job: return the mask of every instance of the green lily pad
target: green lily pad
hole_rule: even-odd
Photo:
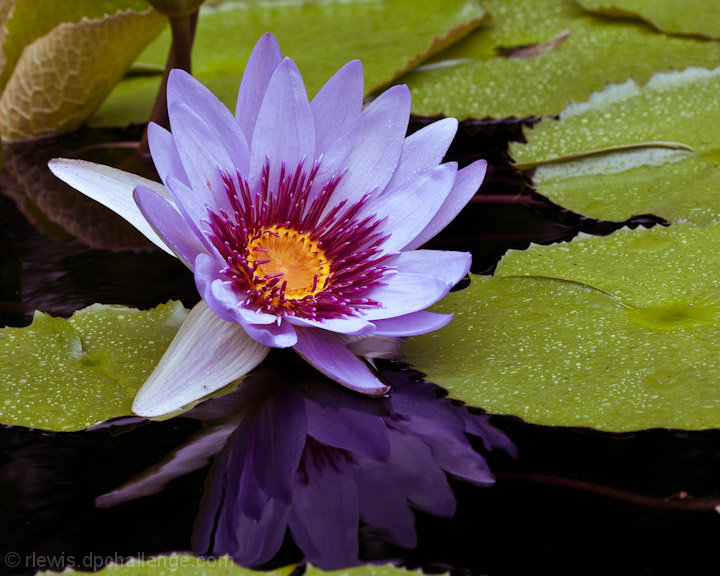
[[[174,554],[140,559],[131,559],[123,564],[111,564],[99,570],[96,574],[111,576],[118,574],[124,576],[246,576],[256,575],[277,576],[288,576],[295,570],[295,566],[268,571],[258,571],[238,566],[227,556],[211,560],[206,560],[191,555]],[[304,572],[306,576],[332,575],[337,576],[400,576],[405,575],[422,576],[422,571],[409,571],[390,565],[366,565],[358,567],[333,571],[324,571],[309,565]],[[102,558],[87,557],[79,560],[88,560],[88,566],[78,566],[85,569],[97,568],[97,565],[93,566],[93,560],[102,560]],[[86,571],[77,571],[67,568],[62,574],[87,574]],[[57,572],[39,572],[36,576],[51,576]]]
[[[388,0],[381,2],[358,0],[339,2],[317,2],[309,0],[292,0],[285,2],[228,2],[215,7],[205,6],[201,9],[193,51],[193,74],[210,88],[225,104],[234,109],[243,70],[253,47],[261,35],[269,31],[276,35],[283,52],[298,64],[311,97],[347,61],[358,58],[362,60],[365,68],[365,84],[368,92],[388,84],[421,61],[465,35],[480,24],[486,13],[476,0],[450,0],[440,3],[433,0]],[[95,124],[117,125],[148,120],[161,77],[130,77],[120,83],[94,117]],[[138,66],[164,67],[171,37],[167,31],[138,58]]]
[[[610,294],[629,306],[641,308],[669,306],[688,307],[708,312],[708,322],[714,319],[715,307],[720,305],[720,223],[704,227],[685,225],[634,230],[624,229],[606,237],[587,236],[570,242],[546,246],[535,245],[524,251],[510,251],[503,257],[494,274],[503,277],[518,276],[551,277],[585,284]]]
[[[641,18],[663,32],[675,34],[695,34],[716,39],[720,37],[720,7],[717,3],[704,0],[576,0],[578,4],[587,10],[596,12],[603,15],[625,18],[632,17]]]
[[[131,405],[135,394],[162,356],[188,312],[179,302],[171,302],[148,311],[97,304],[76,312],[70,319],[55,318],[37,311],[30,327],[0,329],[0,380],[3,384],[0,394],[0,423],[59,431],[80,430],[113,418],[132,414]]]
[[[716,390],[720,375],[720,327],[715,307],[710,315],[700,312],[700,319],[674,322],[669,318],[649,322],[615,297],[583,284],[552,278],[526,277],[473,277],[469,288],[449,295],[433,308],[438,312],[454,312],[453,321],[440,331],[406,340],[402,349],[412,365],[427,374],[428,379],[449,390],[450,396],[497,414],[512,414],[535,424],[590,427],[615,432],[663,427],[695,430],[720,427],[720,395]],[[693,307],[680,311],[679,316],[691,316]]]
[[[511,143],[511,153],[520,167],[538,166],[533,179],[538,192],[564,207],[592,218],[621,221],[638,214],[653,213],[672,222],[687,222],[704,225],[717,220],[720,215],[720,196],[716,193],[719,186],[720,137],[708,127],[720,122],[720,105],[716,96],[720,87],[720,70],[692,68],[684,71],[656,74],[644,87],[630,81],[622,85],[613,85],[594,95],[585,103],[571,105],[562,112],[559,120],[545,119],[526,131],[527,144]]]
[[[136,12],[130,9],[91,19],[83,18],[75,22],[64,19],[53,27],[64,12],[50,10],[50,17],[33,22],[19,16],[13,15],[8,25],[15,25],[25,33],[8,34],[5,72],[12,70],[0,99],[0,131],[6,140],[29,138],[36,135],[67,130],[78,126],[97,108],[147,43],[155,37],[166,24],[166,19],[155,11]],[[37,9],[37,3],[33,3],[34,14],[45,12]],[[20,2],[16,9],[29,3]],[[24,46],[18,54],[19,45]]]
[[[716,67],[720,61],[720,45],[714,42],[693,38],[668,37],[639,22],[602,18],[582,10],[571,0],[485,0],[484,5],[493,17],[489,23],[401,79],[409,85],[412,93],[414,113],[429,116],[441,114],[462,118],[475,117],[523,117],[557,114],[570,103],[585,101],[592,92],[601,90],[606,84],[623,82],[631,77],[641,82],[647,81],[655,72],[692,66]],[[509,48],[544,43],[569,30],[568,37],[554,49],[529,58],[512,58],[505,56]]]
[[[653,214],[674,223],[689,223],[704,225],[718,221],[720,217],[720,165],[700,155],[683,151],[654,148],[648,148],[625,152],[619,152],[542,165],[533,174],[533,183],[537,191],[558,205],[590,218],[622,222],[636,215]]]
[[[537,164],[571,155],[581,154],[600,149],[609,149],[630,144],[660,141],[680,143],[714,161],[720,161],[720,138],[714,130],[707,128],[720,122],[720,102],[717,96],[720,86],[720,69],[689,68],[681,72],[657,73],[644,87],[633,81],[607,87],[604,91],[593,94],[586,102],[569,105],[560,115],[560,121],[545,119],[526,131],[527,144],[513,144],[510,152],[518,164]]]

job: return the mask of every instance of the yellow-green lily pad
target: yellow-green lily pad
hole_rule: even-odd
[[[695,34],[716,39],[720,37],[720,5],[715,2],[708,2],[704,0],[575,0],[586,10],[593,11],[603,15],[625,18],[631,17],[640,18],[666,33],[691,35]]]
[[[720,88],[720,69],[711,70],[692,68],[684,71],[657,74],[643,87],[632,81],[612,86],[594,95],[585,103],[571,105],[562,112],[559,120],[545,119],[526,131],[527,144],[511,143],[511,154],[521,167],[538,166],[533,178],[537,191],[563,207],[595,219],[622,221],[635,215],[651,213],[673,222],[687,222],[704,225],[718,220],[720,213],[720,171],[720,138],[710,127],[720,122],[720,105],[716,96]]]
[[[609,294],[586,285],[554,278],[526,277],[473,277],[469,288],[449,295],[433,308],[438,312],[454,312],[453,321],[440,331],[406,340],[402,348],[408,360],[432,381],[449,390],[450,396],[493,413],[515,415],[535,424],[589,427],[616,432],[663,427],[695,430],[720,427],[720,326],[715,315],[712,322],[693,321],[652,325],[635,315],[634,310]]]
[[[295,565],[270,571],[258,571],[238,566],[227,556],[214,559],[203,559],[185,554],[172,554],[170,555],[130,559],[122,564],[110,564],[95,573],[101,576],[217,576],[288,576],[296,569]],[[307,567],[304,574],[308,576],[318,576],[322,575],[343,576],[422,576],[422,571],[409,571],[390,565],[365,565],[357,567],[332,571],[324,571],[312,566]],[[63,575],[87,574],[87,571],[77,571],[73,569],[65,569]],[[38,572],[37,576],[51,576],[57,572]],[[91,562],[89,566],[78,566],[86,569],[97,568]]]
[[[675,306],[707,315],[706,321],[713,322],[720,308],[720,223],[704,227],[688,225],[633,230],[625,229],[606,237],[588,236],[570,242],[546,246],[533,245],[526,251],[509,251],[498,264],[495,276],[516,276],[553,277],[589,285],[612,295],[627,305],[639,308],[666,307],[670,309]]]
[[[559,114],[569,103],[585,101],[592,92],[602,90],[606,84],[623,82],[632,77],[644,83],[656,72],[693,66],[715,67],[720,63],[720,47],[718,43],[697,38],[668,37],[639,22],[599,17],[583,10],[571,0],[485,0],[484,5],[493,17],[490,22],[401,79],[412,91],[413,113],[430,116],[441,114],[462,118],[507,117],[525,117]],[[567,32],[567,38],[550,51],[538,51],[534,57],[513,58],[511,48],[544,43]]]
[[[94,305],[77,312],[69,319],[56,318],[37,311],[30,326],[22,328],[0,328],[0,381],[3,385],[0,391],[0,423],[58,431],[80,430],[114,418],[132,414],[131,406],[134,396],[156,365],[187,315],[186,309],[178,302],[170,302],[148,311],[116,306]]]
[[[464,36],[481,23],[487,14],[477,0],[387,0],[380,2],[361,0],[338,2],[318,2],[307,0],[291,0],[286,2],[229,2],[201,8],[193,52],[193,74],[204,83],[229,107],[234,109],[241,77],[250,52],[260,36],[267,32],[275,33],[284,55],[291,57],[298,65],[311,97],[347,61],[358,58],[363,61],[365,72],[365,85],[368,93],[388,83],[423,60]],[[117,125],[147,120],[159,85],[159,77],[146,77],[130,77],[120,83],[94,117],[96,124]],[[164,67],[170,40],[167,31],[139,57],[138,67]]]

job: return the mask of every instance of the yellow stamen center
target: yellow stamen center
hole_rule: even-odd
[[[266,229],[250,242],[248,262],[251,266],[257,262],[264,262],[256,266],[255,275],[257,280],[263,282],[267,276],[273,277],[278,274],[282,274],[278,286],[286,282],[285,298],[293,300],[316,294],[324,289],[331,274],[330,263],[319,243],[311,239],[308,233],[302,233],[282,227],[273,226]]]

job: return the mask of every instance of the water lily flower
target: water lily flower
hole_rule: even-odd
[[[108,167],[77,160],[55,159],[49,166],[58,177],[122,215],[149,238],[192,269],[202,301],[194,308],[159,364],[138,393],[132,409],[140,416],[155,417],[170,414],[211,394],[258,366],[271,347],[292,348],[322,373],[350,389],[370,395],[384,395],[390,389],[353,350],[361,338],[383,339],[423,334],[444,326],[451,318],[424,310],[444,296],[470,269],[469,253],[417,249],[453,219],[478,189],[486,170],[484,160],[459,170],[455,162],[440,163],[457,129],[456,119],[441,119],[406,138],[411,99],[407,86],[393,86],[363,109],[363,71],[359,61],[348,62],[309,102],[299,68],[288,58],[283,58],[275,37],[266,33],[255,46],[243,75],[234,116],[209,90],[181,69],[170,72],[167,93],[171,132],[151,123],[148,132],[151,154],[163,185]]]

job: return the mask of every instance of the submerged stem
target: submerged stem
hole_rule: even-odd
[[[167,107],[167,84],[170,71],[176,67],[191,73],[191,54],[198,17],[198,9],[191,14],[178,17],[169,17],[172,37],[172,41],[162,81],[151,115],[150,121],[169,129],[169,119]],[[143,156],[149,154],[149,149],[146,128],[138,149],[138,155]]]

